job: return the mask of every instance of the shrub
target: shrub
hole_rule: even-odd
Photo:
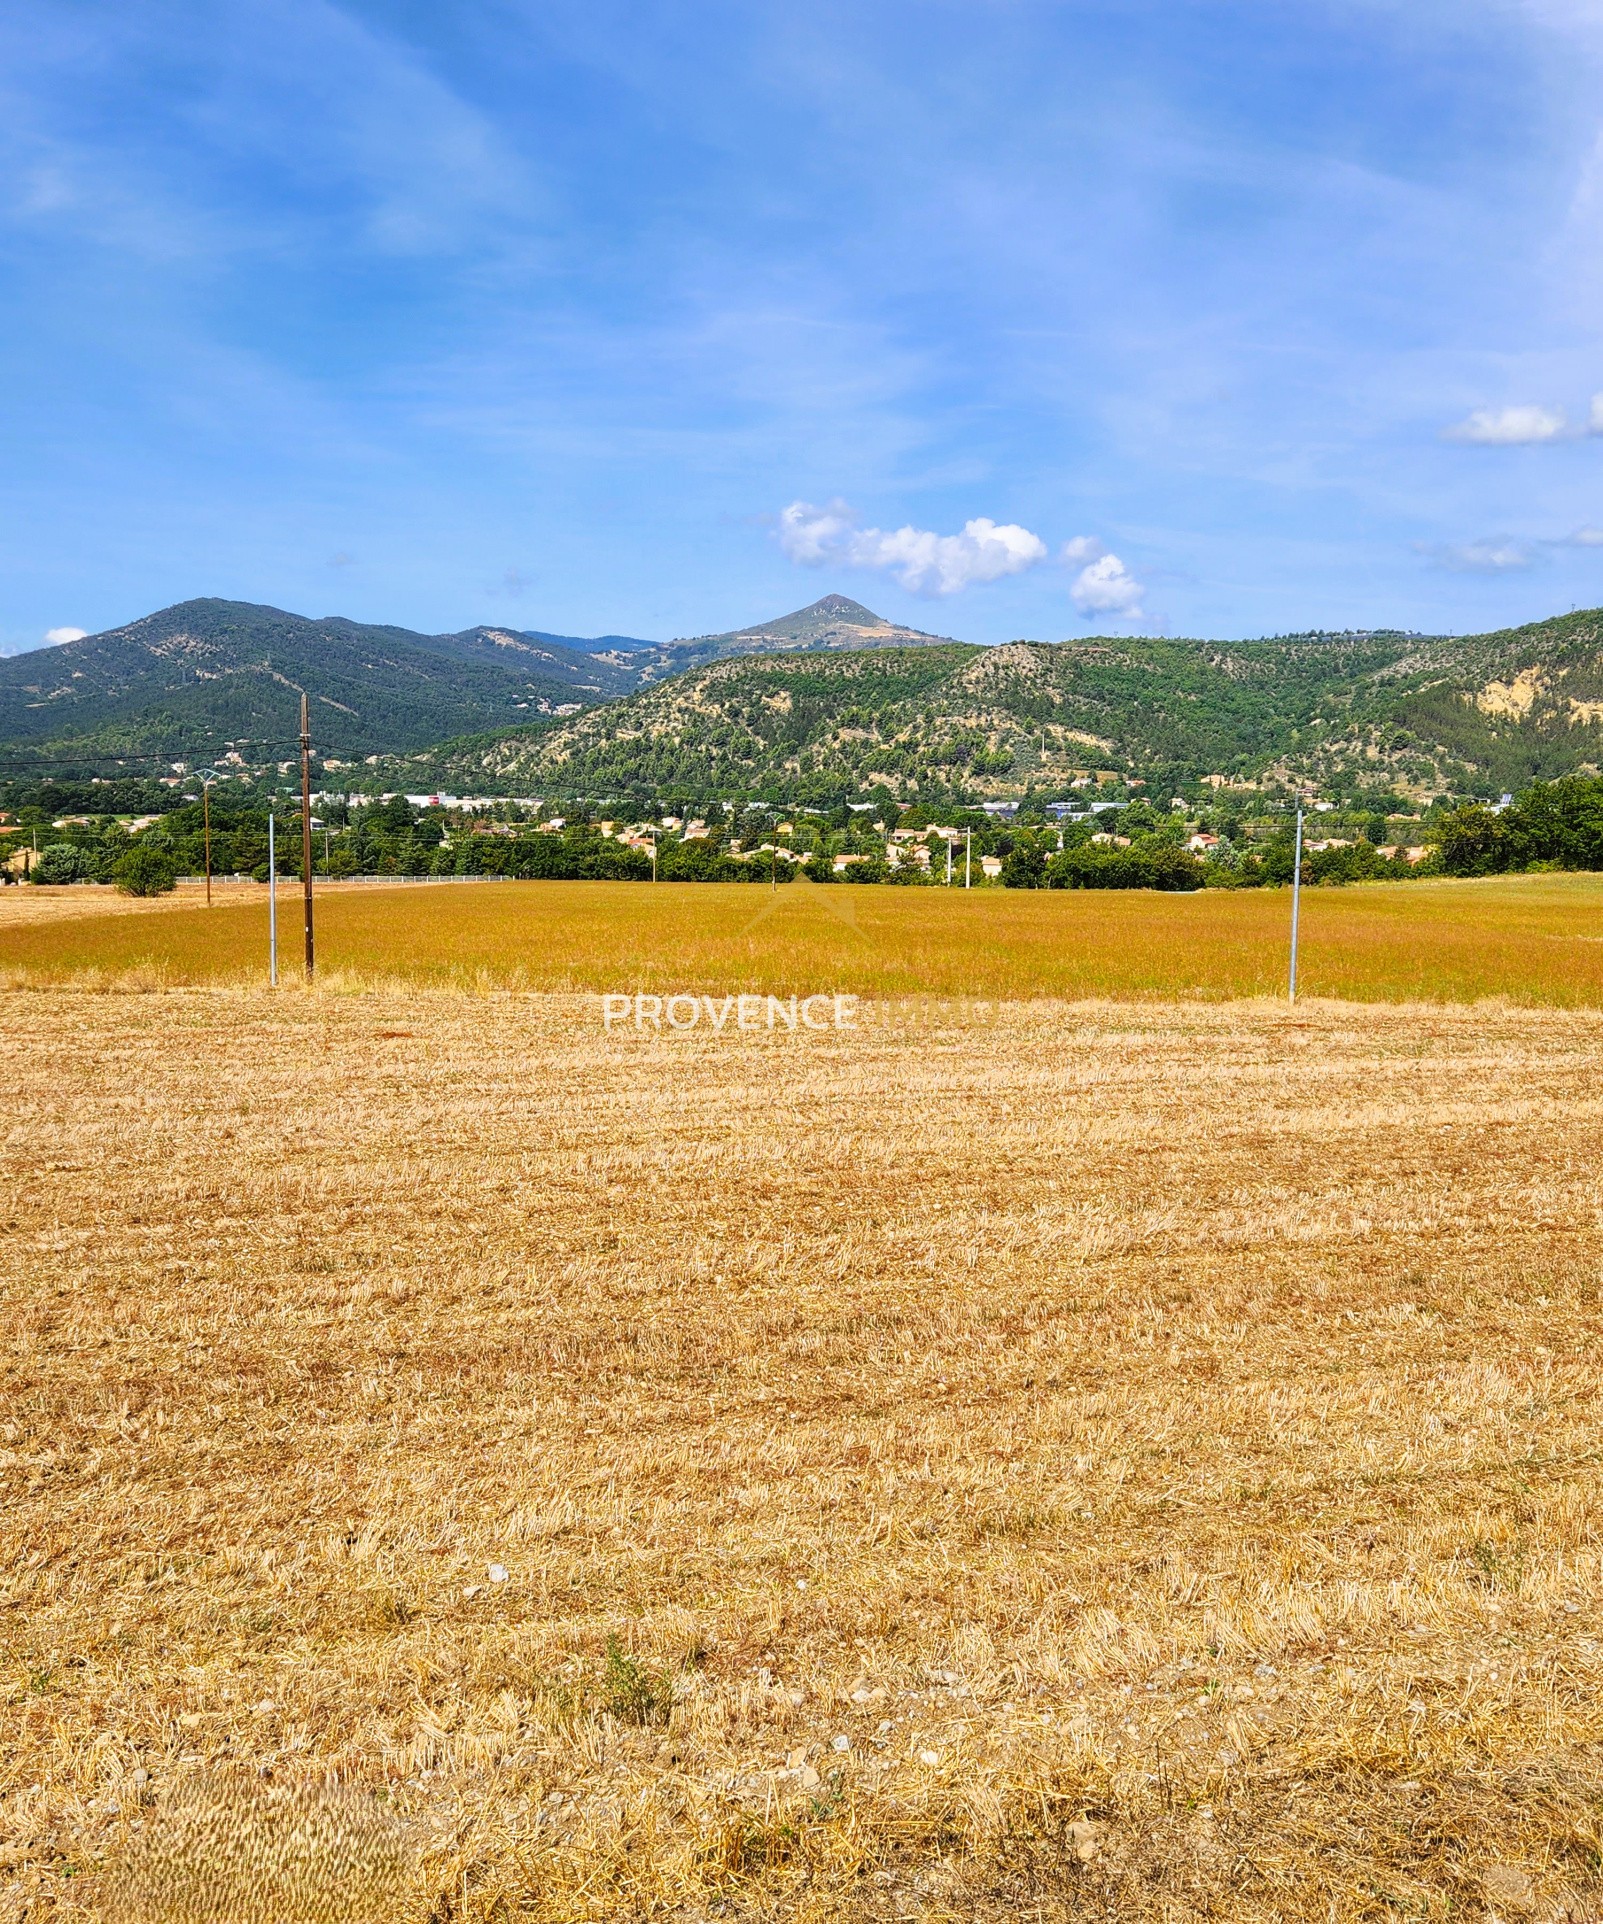
[[[113,878],[122,893],[137,896],[152,896],[172,891],[176,885],[177,867],[171,856],[155,848],[136,845],[121,856],[113,866]]]
[[[625,1652],[616,1634],[607,1637],[604,1682],[607,1710],[620,1721],[643,1726],[667,1722],[672,1700],[671,1686],[666,1678],[656,1676],[636,1659]]]

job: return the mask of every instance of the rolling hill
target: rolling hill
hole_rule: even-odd
[[[674,791],[710,796],[755,793],[805,800],[883,784],[900,794],[946,792],[998,797],[1061,788],[1080,774],[1102,771],[1172,786],[1220,775],[1243,787],[1308,783],[1328,790],[1480,794],[1603,762],[1603,615],[1596,611],[1471,638],[1423,638],[1400,633],[1316,634],[1237,643],[1138,638],[980,648],[926,638],[919,646],[721,658],[538,733],[486,734],[446,746],[428,759],[440,780],[469,787],[598,795]]]

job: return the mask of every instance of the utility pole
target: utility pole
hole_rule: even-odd
[[[307,695],[303,692],[301,698],[302,841],[304,908],[304,962],[306,979],[310,984],[314,975],[314,921],[313,906],[309,715]]]
[[[275,819],[270,809],[268,820],[269,952],[270,987],[276,988],[278,984],[278,960],[277,939]]]
[[[207,907],[211,905],[212,898],[211,887],[211,844],[209,820],[209,797],[210,781],[203,781],[203,826],[205,881],[205,896]]]
[[[1300,890],[1300,874],[1303,836],[1303,809],[1300,799],[1297,808],[1295,839],[1289,985],[1289,1003],[1295,1004],[1297,991]]]
[[[944,836],[946,857],[945,864],[946,871],[945,880],[947,888],[952,885],[953,873],[953,841],[950,835]]]
[[[965,876],[964,885],[965,889],[970,889],[972,885],[971,866],[972,827],[965,830]]]

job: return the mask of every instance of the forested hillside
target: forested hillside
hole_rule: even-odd
[[[212,759],[230,745],[250,760],[267,762],[290,751],[297,727],[300,689],[312,697],[317,743],[328,754],[350,757],[415,748],[465,729],[509,724],[607,698],[637,684],[630,669],[550,638],[485,627],[437,637],[333,618],[315,621],[256,604],[204,599],[185,602],[121,628],[0,661],[0,763],[14,768],[52,761]],[[589,647],[612,648],[627,638],[607,636]]]
[[[1051,790],[1099,772],[1171,786],[1222,776],[1236,786],[1301,784],[1412,795],[1484,793],[1596,765],[1603,756],[1603,618],[1593,612],[1470,639],[1424,639],[1399,633],[1315,634],[1240,643],[1134,638],[980,648],[959,644],[721,660],[539,732],[499,732],[451,744],[428,759],[442,781],[581,794],[672,789],[697,794],[769,793],[819,800],[882,783],[898,794],[947,792],[996,797]]]
[[[1423,797],[1494,794],[1603,762],[1603,614],[1593,610],[1484,636],[1433,639],[1394,632],[1305,635],[1241,642],[1129,637],[978,647],[899,627],[844,597],[830,596],[779,621],[684,643],[650,644],[612,635],[587,642],[486,627],[438,637],[215,600],[185,603],[122,629],[0,662],[0,772],[146,773],[171,761],[213,762],[226,752],[265,772],[293,751],[300,689],[311,695],[315,749],[338,767],[376,758],[373,781],[580,796],[663,792],[828,801],[881,784],[896,793],[994,798],[1055,791],[1102,776],[1178,788],[1190,782]]]
[[[1405,792],[1513,792],[1528,782],[1596,768],[1603,759],[1603,611],[1593,609],[1484,635],[1415,641],[1389,664],[1364,677],[1341,708],[1301,735],[1279,757],[1279,770],[1318,785],[1387,785]]]

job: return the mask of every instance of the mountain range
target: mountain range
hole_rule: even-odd
[[[271,761],[291,752],[302,688],[311,696],[319,752],[345,759],[413,751],[462,733],[526,723],[603,702],[717,657],[771,649],[863,647],[934,639],[883,620],[845,597],[832,596],[770,624],[665,644],[617,635],[583,638],[491,626],[436,636],[333,617],[313,620],[261,605],[209,598],[187,601],[121,627],[0,661],[0,763],[13,768],[123,760],[209,760],[232,748],[246,761]]]
[[[195,600],[101,634],[0,662],[0,771],[15,774],[217,759],[230,746],[246,764],[264,765],[292,754],[300,689],[312,695],[315,748],[328,759],[370,759],[395,786],[586,796],[678,792],[709,797],[758,793],[805,801],[883,784],[894,791],[1007,797],[1103,774],[1164,784],[1307,785],[1412,795],[1492,792],[1603,762],[1603,610],[1582,611],[1524,627],[1468,637],[1425,637],[1401,632],[1315,633],[1240,643],[1134,637],[979,647],[900,626],[832,594],[796,613],[743,629],[663,643],[622,636],[584,638],[489,627],[436,636],[219,600]]]

